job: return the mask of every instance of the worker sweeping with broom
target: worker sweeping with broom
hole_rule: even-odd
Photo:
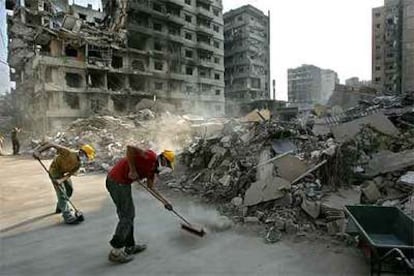
[[[131,192],[131,184],[136,180],[141,180],[146,179],[148,188],[153,192],[158,194],[154,189],[155,175],[167,170],[174,169],[175,155],[173,151],[166,150],[157,156],[155,152],[151,150],[144,150],[134,146],[127,146],[126,157],[120,160],[107,175],[106,183],[106,187],[116,207],[119,220],[114,234],[110,242],[112,249],[108,257],[110,261],[120,263],[125,263],[133,260],[133,255],[146,250],[146,244],[139,245],[135,244],[134,235],[134,225],[135,209]],[[171,204],[160,196],[166,209],[172,210]]]
[[[78,151],[72,150],[63,146],[51,143],[46,143],[33,152],[33,157],[39,161],[42,166],[48,173],[56,192],[58,203],[57,201],[56,213],[61,213],[66,224],[77,224],[84,219],[82,214],[71,204],[70,199],[73,192],[73,186],[70,177],[81,167],[82,163],[88,160],[93,160],[95,156],[95,151],[91,145],[82,145]],[[41,153],[52,148],[56,149],[57,153],[48,171],[39,158]],[[71,210],[70,203],[75,210]]]

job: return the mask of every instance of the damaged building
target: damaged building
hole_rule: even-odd
[[[388,95],[394,95],[402,93],[414,91],[414,61],[413,56],[414,50],[414,4],[412,0],[385,0],[385,6],[372,9],[372,81],[376,88],[381,92]]]
[[[270,13],[266,16],[263,12],[250,5],[246,5],[234,10],[231,10],[224,14],[225,65],[226,103],[226,114],[231,115],[238,115],[238,113],[243,111],[243,107],[247,106],[253,102],[271,99],[270,98]]]
[[[301,109],[312,109],[315,104],[322,104],[326,103],[333,92],[335,88],[335,84],[339,83],[338,75],[335,71],[328,69],[322,69],[313,65],[305,65],[292,69],[288,69],[288,101],[293,105],[297,106]]]
[[[67,0],[51,1],[27,0],[14,3],[13,16],[8,17],[9,49],[9,62],[12,69],[11,79],[17,83],[14,95],[18,110],[18,120],[24,125],[44,131],[57,128],[75,119],[96,114],[125,114],[135,110],[137,104],[144,98],[171,103],[178,111],[219,117],[224,114],[224,67],[222,5],[220,1],[199,0],[167,1],[103,1],[104,11],[93,10],[91,5],[84,7],[72,4]]]

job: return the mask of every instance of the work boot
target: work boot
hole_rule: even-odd
[[[126,263],[131,261],[135,258],[134,257],[133,255],[129,255],[123,251],[121,250],[111,250],[108,257],[109,261],[116,263]]]
[[[140,244],[142,245],[136,245],[128,247],[125,247],[125,253],[128,253],[126,254],[131,255],[139,253],[145,250],[148,247],[144,244]]]

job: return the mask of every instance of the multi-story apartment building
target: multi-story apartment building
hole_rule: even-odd
[[[414,0],[404,0],[403,5],[403,20],[402,43],[402,80],[402,88],[404,92],[409,92],[414,93]]]
[[[237,115],[244,105],[248,105],[253,102],[270,99],[270,20],[270,14],[266,15],[258,9],[250,5],[246,5],[228,12],[224,14],[225,66],[225,81],[226,113],[229,115]]]
[[[414,66],[412,46],[414,42],[413,25],[413,0],[385,0],[385,6],[372,9],[372,82],[379,92],[392,95],[404,92],[412,91],[414,79],[413,70]]]
[[[288,102],[301,108],[310,108],[315,104],[325,104],[331,95],[335,87],[335,84],[340,83],[336,72],[329,69],[322,69],[313,65],[303,65],[294,69],[288,69]]]
[[[13,70],[12,77],[16,82],[15,96],[20,113],[19,120],[23,123],[44,131],[49,129],[58,127],[77,118],[90,116],[97,113],[124,114],[135,110],[136,104],[144,98],[159,100],[173,104],[178,111],[211,116],[220,116],[224,114],[224,69],[222,9],[221,0],[187,0],[153,1],[143,0],[125,1],[103,1],[104,12],[93,10],[91,6],[85,7],[69,4],[67,0],[48,1],[34,0],[25,0],[24,7],[17,5],[14,10],[14,14],[9,20],[9,35],[11,39],[9,50],[9,61]]]

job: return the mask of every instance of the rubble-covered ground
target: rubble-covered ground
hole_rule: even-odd
[[[398,207],[414,218],[413,202],[414,178],[414,119],[413,98],[408,96],[375,98],[373,102],[365,102],[339,116],[307,120],[299,119],[287,122],[264,119],[263,115],[248,119],[228,119],[204,121],[199,118],[175,115],[167,112],[143,109],[132,115],[120,117],[106,116],[96,116],[75,121],[64,130],[44,139],[75,148],[87,142],[97,149],[96,160],[88,165],[86,170],[93,171],[100,170],[107,171],[120,158],[124,156],[127,143],[157,150],[172,149],[179,153],[178,166],[173,176],[161,176],[162,181],[171,189],[197,196],[210,203],[218,204],[222,213],[232,218],[235,222],[262,226],[264,241],[272,243],[278,241],[286,235],[311,236],[331,235],[341,239],[347,239],[345,232],[346,219],[344,213],[344,205],[363,203]],[[33,141],[33,146],[38,146],[42,141]]]
[[[231,217],[237,222],[263,225],[266,230],[263,235],[267,242],[275,242],[281,239],[283,235],[318,236],[322,233],[346,239],[344,205],[363,203],[398,207],[414,218],[413,202],[414,177],[414,102],[411,96],[376,98],[372,103],[365,102],[349,111],[339,118],[323,118],[317,126],[315,122],[303,124],[300,120],[290,122],[270,121],[255,122],[227,121],[222,130],[206,137],[199,137],[181,153],[180,161],[186,168],[185,173],[180,174],[174,179],[166,179],[169,187],[201,197],[207,201],[220,204],[222,212]],[[319,131],[321,127],[327,129],[323,134]]]

